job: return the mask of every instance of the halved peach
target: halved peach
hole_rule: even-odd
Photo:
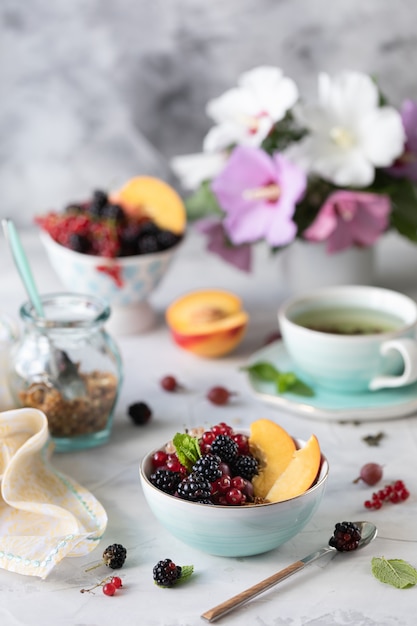
[[[166,312],[166,319],[174,340],[179,346],[200,356],[209,357],[215,357],[222,356],[232,351],[241,341],[246,331],[248,320],[248,315],[242,308],[241,300],[229,291],[214,290],[196,290],[178,298],[169,306]]]
[[[310,488],[317,476],[320,467],[321,457],[320,447],[316,436],[312,435],[305,445],[305,446],[295,451],[292,459],[283,473],[279,476],[266,495],[266,499],[272,502],[278,502],[295,497],[303,493]]]
[[[169,185],[165,182],[157,178],[149,176],[139,176],[131,179],[119,190],[111,194],[112,201],[121,205],[127,214],[139,216],[145,215],[149,217],[161,228],[169,230],[176,234],[182,234],[186,226],[186,212],[184,203],[177,192]]]
[[[296,446],[292,437],[288,434],[286,430],[271,420],[263,418],[253,422],[250,427],[249,445],[252,453],[260,462],[259,472],[252,480],[255,497],[265,498],[279,476],[284,472],[291,461],[296,450]]]

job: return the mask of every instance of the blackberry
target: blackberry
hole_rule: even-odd
[[[329,541],[329,545],[335,548],[339,551],[349,551],[357,549],[361,536],[360,528],[353,523],[345,521],[341,523],[336,523],[334,533]]]
[[[126,559],[127,554],[127,550],[120,544],[113,544],[108,546],[103,553],[103,560],[104,564],[112,569],[118,569],[122,567]]]
[[[219,466],[221,462],[221,459],[218,455],[208,454],[203,456],[193,465],[192,469],[192,473],[197,473],[210,482],[214,481],[222,476],[222,472]]]
[[[132,403],[128,408],[128,414],[130,418],[131,418],[135,425],[143,425],[147,423],[150,419],[152,415],[152,411],[146,403],[142,402]]]
[[[120,205],[108,203],[109,204],[104,205],[102,209],[102,213],[101,214],[104,218],[113,220],[117,223],[122,223],[125,219],[125,213]]]
[[[137,254],[146,254],[158,252],[159,250],[158,242],[156,236],[152,234],[146,234],[139,237],[137,248]]]
[[[236,442],[228,436],[220,434],[216,436],[216,437],[211,445],[211,453],[220,456],[221,460],[227,463],[231,463],[237,455],[238,450],[238,446]]]
[[[91,246],[89,238],[87,236],[78,234],[73,232],[68,239],[68,248],[74,251],[82,253],[87,254],[91,251]]]
[[[100,190],[94,190],[93,195],[88,207],[88,213],[92,216],[96,218],[102,217],[104,209],[108,202],[108,196],[104,191]]]
[[[259,470],[259,466],[258,462],[256,458],[250,455],[237,455],[233,461],[232,466],[232,471],[234,475],[244,478],[249,481],[257,474]]]
[[[211,494],[211,486],[210,482],[200,475],[192,473],[180,482],[177,489],[177,495],[182,499],[195,502],[199,502],[201,503],[209,499]]]
[[[120,245],[119,256],[132,256],[138,254],[138,245],[141,229],[141,225],[134,223],[128,223],[122,227],[120,234]]]
[[[168,470],[160,468],[155,471],[150,477],[150,482],[156,487],[167,494],[174,495],[177,490],[178,486],[182,479],[182,475],[178,472]]]
[[[156,223],[150,220],[148,220],[141,223],[141,235],[155,235],[155,236],[160,232],[160,228],[158,227]]]
[[[162,229],[156,234],[158,244],[160,250],[165,250],[170,248],[176,245],[180,241],[180,237],[171,231]]]
[[[159,586],[164,587],[170,587],[174,585],[181,576],[182,569],[180,566],[176,566],[171,559],[160,560],[154,567],[153,570],[153,579],[155,583]]]

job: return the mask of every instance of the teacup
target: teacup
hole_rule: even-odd
[[[417,380],[417,304],[409,297],[396,291],[370,286],[337,286],[317,290],[286,301],[278,310],[278,320],[284,344],[300,375],[305,381],[339,392],[362,392],[407,385]]]

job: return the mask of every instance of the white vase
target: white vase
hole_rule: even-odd
[[[295,240],[282,254],[282,270],[287,289],[292,293],[297,294],[321,287],[346,284],[355,285],[373,284],[374,278],[374,247],[360,248],[355,247],[343,251],[330,254],[326,252],[324,244],[307,242],[300,240]]]

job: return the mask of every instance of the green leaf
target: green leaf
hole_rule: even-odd
[[[272,363],[265,361],[261,361],[240,369],[247,371],[252,375],[266,382],[271,382],[275,384],[276,390],[279,393],[291,392],[296,395],[308,397],[314,396],[314,390],[296,376],[295,372],[282,372],[275,367]]]
[[[254,364],[247,367],[242,368],[250,373],[263,380],[269,382],[275,382],[280,372],[276,369],[274,365],[268,362],[258,362]]]
[[[186,566],[181,566],[181,575],[179,579],[177,579],[177,583],[182,582],[186,580],[193,574],[194,570],[194,566],[192,565],[184,565]]]
[[[177,456],[181,464],[185,466],[189,470],[202,455],[197,438],[191,436],[185,433],[176,433],[173,439],[173,443],[175,447]]]
[[[210,215],[224,215],[218,204],[215,196],[211,189],[209,181],[204,181],[197,190],[184,201],[188,219],[191,220],[195,220]]]
[[[379,558],[376,557],[372,558],[371,567],[373,575],[380,581],[400,589],[408,588],[417,584],[417,571],[412,565],[401,559],[392,559],[388,560],[383,557]]]

